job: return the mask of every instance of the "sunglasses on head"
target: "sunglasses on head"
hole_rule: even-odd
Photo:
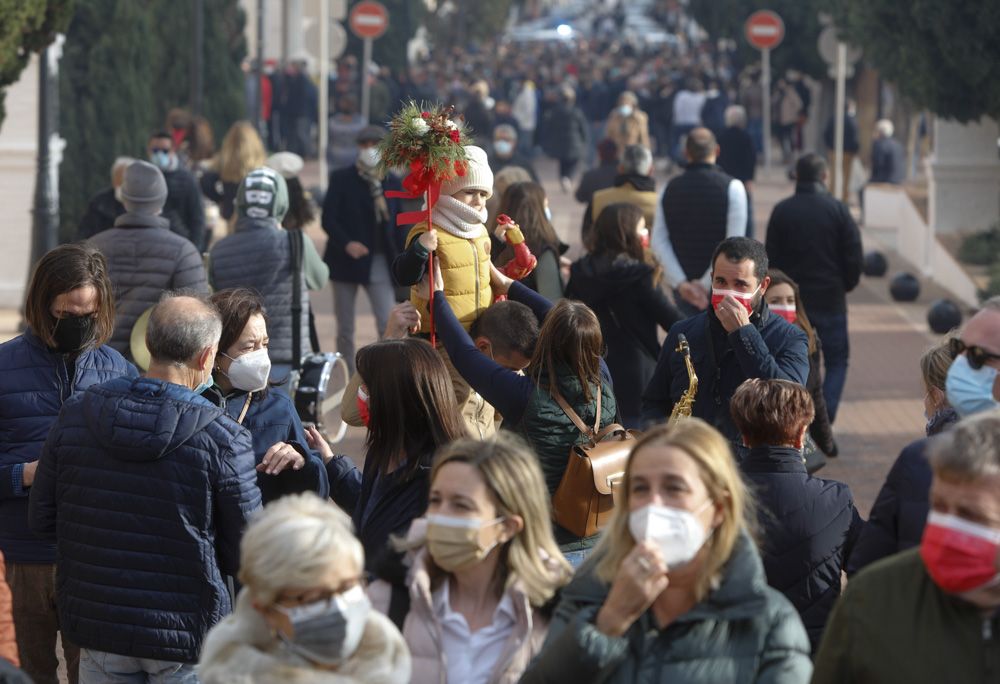
[[[980,347],[967,345],[960,338],[953,338],[950,342],[950,351],[956,357],[964,352],[971,368],[978,370],[984,366],[988,361],[995,360],[1000,360],[1000,355],[989,352]]]

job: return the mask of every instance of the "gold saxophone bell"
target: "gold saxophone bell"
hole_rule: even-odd
[[[698,378],[695,372],[690,356],[690,347],[685,335],[681,334],[678,337],[678,346],[675,351],[683,355],[689,381],[688,388],[674,406],[668,422],[672,425],[682,418],[690,417],[691,415],[698,388]]]

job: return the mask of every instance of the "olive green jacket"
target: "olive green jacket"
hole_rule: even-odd
[[[977,607],[939,589],[927,573],[917,547],[892,556],[870,566],[852,578],[830,617],[816,659],[814,684],[850,682],[854,684],[901,682],[909,684],[956,682],[967,684],[1000,682],[1000,618],[996,612],[985,616]]]

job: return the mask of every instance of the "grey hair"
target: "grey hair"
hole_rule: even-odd
[[[309,588],[321,585],[332,568],[353,564],[347,571],[352,575],[363,571],[364,555],[362,546],[354,535],[350,517],[329,500],[323,500],[310,491],[300,494],[286,496],[271,502],[253,519],[242,538],[240,571],[239,578],[257,601],[271,606],[284,590]]]
[[[494,138],[501,136],[505,138],[513,138],[515,141],[518,137],[518,133],[516,128],[509,124],[500,124],[495,127],[493,132]]]
[[[735,127],[744,128],[747,123],[747,114],[744,107],[740,105],[732,105],[726,108],[724,116],[725,125],[728,127]]]
[[[623,152],[620,167],[623,174],[628,174],[649,175],[652,169],[653,159],[651,152],[644,145],[628,145]]]
[[[112,184],[114,184],[115,176],[119,170],[123,170],[136,160],[135,158],[124,156],[119,156],[114,161],[111,167],[110,172]]]
[[[146,333],[146,343],[153,361],[181,365],[193,360],[204,349],[214,347],[218,344],[222,330],[221,316],[215,307],[202,296],[185,292],[171,291],[164,294],[151,312]]]
[[[1000,474],[1000,410],[991,410],[962,420],[955,427],[933,439],[930,445],[929,459],[935,474],[941,474],[964,481],[974,480],[986,476]]]
[[[876,130],[883,138],[891,138],[894,133],[894,126],[891,120],[885,119],[881,119],[876,122]]]

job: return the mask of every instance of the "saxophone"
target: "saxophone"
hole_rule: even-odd
[[[695,372],[690,356],[690,347],[685,335],[682,334],[678,336],[678,346],[675,351],[680,352],[683,356],[689,380],[689,386],[674,406],[669,420],[669,424],[674,425],[679,419],[692,416],[692,410],[698,388],[698,378]]]

